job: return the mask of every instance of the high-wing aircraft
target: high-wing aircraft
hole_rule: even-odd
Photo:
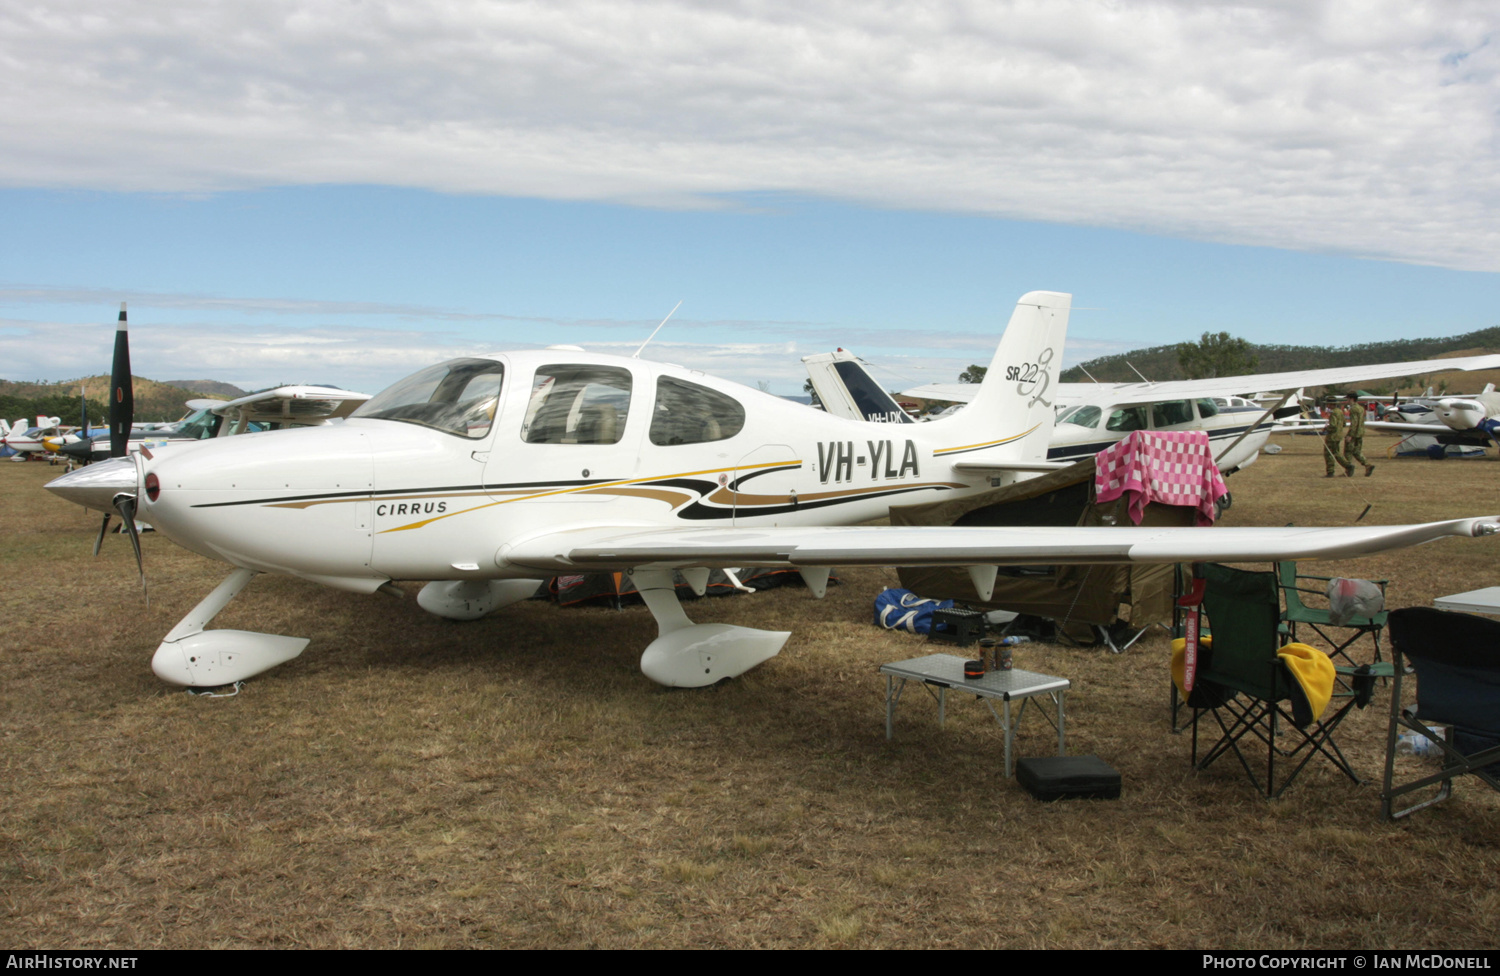
[[[144,446],[154,451],[167,444],[262,431],[275,427],[316,426],[346,417],[368,398],[368,394],[321,386],[286,386],[251,394],[232,400],[193,399],[185,402],[190,413],[180,421],[157,429],[132,428],[125,453],[134,453]],[[109,433],[58,448],[63,455],[84,463],[104,461],[110,457]]]
[[[779,653],[789,634],[725,624],[692,624],[677,601],[671,570],[679,570],[700,590],[711,567],[795,567],[820,597],[833,565],[965,565],[981,599],[990,597],[998,565],[1343,558],[1445,537],[1493,534],[1500,516],[1409,526],[1326,528],[895,528],[857,525],[886,515],[891,502],[957,497],[1023,476],[1043,461],[1054,419],[1055,373],[1072,299],[1067,293],[1031,292],[1020,299],[970,409],[946,421],[886,428],[841,418],[681,367],[560,347],[457,359],[420,370],[364,403],[345,423],[235,440],[207,440],[156,455],[134,454],[138,486],[115,500],[122,513],[137,512],[178,544],[234,567],[226,580],[168,633],[151,660],[156,675],[176,685],[216,686],[254,675],[301,654],[307,639],[206,627],[215,615],[259,572],[282,573],[363,594],[399,580],[427,580],[417,603],[438,616],[469,620],[531,594],[539,577],[582,571],[629,571],[660,628],[640,660],[645,675],[667,686],[703,686],[737,675]],[[74,472],[48,486],[63,495]]]
[[[1091,456],[1135,430],[1203,430],[1216,450],[1217,465],[1226,474],[1253,463],[1274,428],[1278,414],[1298,412],[1296,406],[1270,410],[1242,396],[1216,395],[1191,399],[1112,403],[1106,407],[1082,402],[1099,391],[1095,384],[1059,383],[1057,403],[1058,417],[1045,462],[1057,468]],[[802,358],[823,409],[835,415],[877,423],[911,422],[900,406],[871,376],[865,362],[844,349]],[[967,404],[977,384],[933,384],[905,394],[924,400],[933,390],[952,394],[958,403]],[[1104,432],[1098,429],[1103,418]]]
[[[1094,454],[1138,429],[1203,430],[1208,433],[1220,468],[1227,473],[1254,462],[1279,417],[1297,413],[1296,406],[1269,410],[1246,399],[1241,395],[1270,390],[1289,391],[1315,386],[1356,384],[1378,379],[1450,370],[1500,369],[1500,354],[1174,381],[1130,383],[1058,383],[1059,422],[1048,457],[1063,462]],[[930,384],[903,392],[904,396],[967,403],[973,400],[976,384]],[[1496,396],[1496,415],[1500,417],[1500,396]],[[1455,416],[1463,408],[1455,403]]]
[[[206,439],[267,431],[273,427],[317,426],[345,418],[370,396],[366,394],[322,386],[285,386],[252,394],[230,401],[199,399],[186,401],[191,413],[179,422],[152,431],[133,427],[125,447],[126,454],[137,453],[143,448],[153,453]],[[111,458],[107,433],[85,442],[59,447],[60,452],[71,459],[92,462],[89,474],[80,476],[63,496],[91,510],[107,513],[113,510],[113,497],[120,492],[132,490],[135,484],[135,465],[125,457]]]
[[[35,426],[27,425],[24,420],[17,420],[14,425],[10,425],[0,439],[4,446],[19,455],[44,455],[51,450],[48,442],[67,435],[72,428],[62,425],[59,418],[37,415]]]

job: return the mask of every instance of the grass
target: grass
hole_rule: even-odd
[[[1281,800],[1265,803],[1225,764],[1198,775],[1188,767],[1188,739],[1168,732],[1165,640],[1147,637],[1125,654],[1039,645],[1017,648],[1017,666],[1070,677],[1068,751],[1098,754],[1123,772],[1120,801],[1037,804],[1001,772],[999,732],[983,706],[951,696],[944,729],[924,696],[909,696],[887,743],[879,664],[929,652],[924,640],[871,627],[870,602],[893,571],[849,571],[821,602],[796,589],[692,603],[689,616],[794,631],[780,657],[717,689],[672,692],[649,683],[636,664],[656,629],[645,609],[565,611],[529,602],[466,625],[437,619],[388,596],[355,597],[294,580],[258,577],[215,624],[311,637],[304,656],[251,681],[237,698],[192,698],[155,680],[148,659],[164,633],[227,572],[150,534],[144,539],[152,603],[144,605],[126,541],[111,536],[97,561],[88,554],[97,521],[40,489],[58,469],[5,462],[0,467],[0,942],[15,946],[722,947],[1490,947],[1499,900],[1488,880],[1500,872],[1500,797],[1460,781],[1453,801],[1393,826],[1378,822],[1378,786],[1353,786],[1328,767],[1311,767]],[[1500,461],[1380,461],[1374,478],[1324,480],[1315,438],[1283,439],[1287,452],[1235,475],[1229,524],[1348,524],[1369,504],[1365,522],[1400,522],[1496,511]],[[1436,595],[1495,583],[1499,540],[1453,540],[1327,568],[1326,574],[1392,578],[1391,605],[1429,604]],[[1344,724],[1339,740],[1367,778],[1378,774],[1385,721],[1385,696]],[[1030,716],[1017,743],[1021,754],[1047,754],[1050,727]]]

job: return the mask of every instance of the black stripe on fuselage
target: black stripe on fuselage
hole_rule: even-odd
[[[893,488],[884,491],[853,494],[844,497],[772,506],[736,507],[718,507],[706,505],[701,501],[695,501],[677,512],[677,518],[691,520],[707,520],[730,519],[736,517],[755,517],[784,514],[851,503],[930,489],[941,490],[952,490],[946,486],[929,484]]]

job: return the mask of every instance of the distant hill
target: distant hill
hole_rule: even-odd
[[[1254,372],[1263,373],[1500,353],[1500,326],[1448,338],[1410,339],[1336,347],[1277,345],[1251,345],[1251,350],[1259,360]],[[1088,382],[1091,377],[1101,382],[1139,382],[1137,371],[1151,381],[1184,379],[1177,360],[1177,344],[1146,348],[1122,354],[1101,357],[1063,371],[1059,378],[1063,382]],[[1491,371],[1469,372],[1451,371],[1397,379],[1361,387],[1373,393],[1420,393],[1430,386],[1461,391],[1477,390],[1487,382],[1500,382]]]
[[[0,416],[11,420],[21,417],[31,418],[38,414],[61,417],[65,423],[76,423],[79,416],[79,387],[87,389],[90,423],[106,423],[106,406],[110,382],[108,374],[55,383],[0,381]],[[133,380],[134,418],[137,422],[175,421],[185,414],[187,400],[197,398],[231,399],[244,394],[228,384],[211,384],[234,392],[230,394],[209,393],[135,376]]]
[[[193,391],[211,397],[229,399],[235,399],[244,396],[247,392],[231,384],[206,379],[204,380],[181,380],[161,381],[167,385]]]

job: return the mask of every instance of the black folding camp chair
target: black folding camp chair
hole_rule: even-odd
[[[1500,792],[1500,622],[1482,617],[1421,607],[1391,611],[1389,623],[1395,677],[1388,729],[1382,799],[1382,816],[1388,820],[1399,818],[1450,797],[1453,778],[1470,774]],[[1442,769],[1396,785],[1394,778],[1398,734],[1403,729],[1424,736],[1441,748]],[[1403,709],[1401,703],[1404,663],[1412,665],[1416,680],[1416,703]],[[1393,806],[1396,798],[1436,786],[1437,790],[1425,799],[1398,810]]]
[[[1368,704],[1374,685],[1373,675],[1342,668],[1360,691],[1327,719],[1305,715],[1300,725],[1292,704],[1303,695],[1297,680],[1279,659],[1281,610],[1276,573],[1253,572],[1211,564],[1202,567],[1207,584],[1202,603],[1212,627],[1212,645],[1200,652],[1196,683],[1188,703],[1194,706],[1192,754],[1195,768],[1202,770],[1232,752],[1255,787],[1269,799],[1280,795],[1296,778],[1314,755],[1321,754],[1356,784],[1361,782],[1333,739],[1333,733],[1351,706]],[[1204,711],[1214,716],[1221,738],[1198,760],[1198,722]],[[1240,745],[1253,746],[1256,740],[1267,749],[1264,786]],[[1292,767],[1278,786],[1276,779],[1277,758]]]

